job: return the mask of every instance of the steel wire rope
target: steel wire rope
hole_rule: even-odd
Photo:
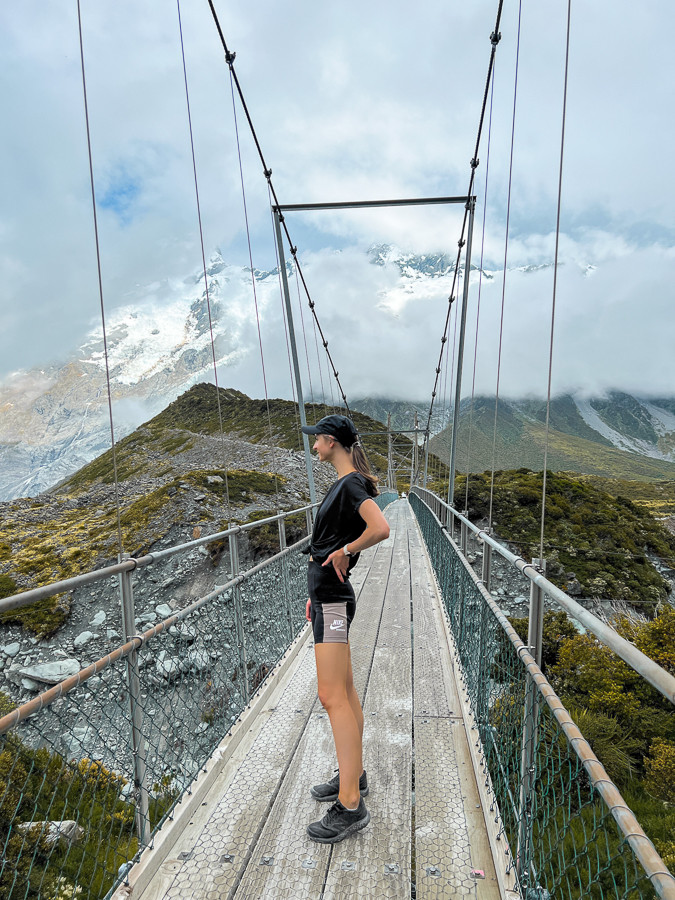
[[[111,440],[111,451],[113,467],[117,533],[119,561],[122,561],[124,555],[121,524],[120,499],[114,421],[112,407],[112,397],[105,315],[100,246],[97,216],[97,209],[91,141],[91,135],[88,106],[81,11],[81,2],[77,0],[78,28],[86,133],[94,232],[101,318],[103,339],[107,395]]]
[[[253,139],[274,201],[274,206],[279,210],[279,220],[283,228],[292,255],[297,265],[298,273],[308,300],[308,304],[313,315],[336,382],[347,414],[351,415],[345,392],[339,379],[339,375],[328,346],[328,342],[324,334],[301,267],[296,260],[297,248],[293,244],[272,180],[272,171],[267,165],[243,93],[234,65],[236,54],[229,50],[212,0],[208,0],[215,25],[225,53],[225,58],[228,65],[250,128]]]
[[[546,500],[547,471],[552,373],[557,285],[562,188],[567,98],[571,11],[571,0],[568,0],[563,99],[558,184],[553,282],[548,373],[544,457],[542,495],[541,529],[540,540],[540,559],[543,559]]]
[[[458,310],[455,306],[454,317],[454,330],[452,348],[452,359],[449,367],[450,369],[450,389],[449,394],[452,398],[454,385],[455,369],[455,361],[457,341]],[[448,497],[450,492],[450,479],[452,475],[451,470],[450,448],[449,448],[448,471]],[[453,432],[454,430],[454,419],[453,421]],[[448,356],[450,351],[448,347]]]
[[[491,50],[477,134],[473,156],[470,163],[471,167],[471,172],[467,194],[467,204],[465,208],[456,258],[452,284],[441,342],[441,350],[439,356],[429,410],[427,427],[429,430],[441,369],[441,363],[448,331],[451,307],[456,298],[455,287],[457,282],[462,250],[464,246],[467,221],[471,202],[476,170],[479,164],[478,156],[491,78],[497,47],[501,39],[499,28],[504,0],[499,0],[498,9],[494,29],[490,36]]]
[[[291,389],[291,396],[294,408],[294,415],[296,426],[296,433],[298,440],[298,448],[302,450],[302,440],[300,428],[299,406],[294,377],[289,337],[289,322],[288,324],[284,299],[279,252],[277,242],[276,229],[274,225],[274,215],[272,207],[272,199],[270,186],[268,181],[268,193],[270,209],[270,215],[272,226],[273,242],[275,250],[275,254],[279,292],[284,328]]]
[[[233,83],[230,78],[234,122],[242,195],[243,207],[253,295],[261,362],[261,366],[265,398],[270,446],[274,471],[275,488],[277,504],[279,510],[279,463],[277,453],[277,449],[274,444],[264,355],[257,292],[256,281],[253,264],[249,223],[239,135],[237,114]]]
[[[228,518],[231,514],[231,509],[228,476],[227,454],[226,452],[220,396],[220,389],[218,383],[217,366],[207,269],[206,264],[202,221],[192,123],[186,62],[180,5],[180,0],[177,0],[177,9],[185,92],[195,193],[202,262],[203,267],[205,291],[214,373],[214,380],[216,391],[217,408],[224,468],[226,499]]]
[[[324,416],[327,415],[326,397],[323,379],[323,374],[318,343],[318,339],[315,321],[312,319],[313,332],[317,361],[317,365],[321,387],[321,399],[323,407]]]
[[[502,349],[503,345],[503,331],[507,266],[512,182],[517,95],[521,24],[522,0],[519,0],[514,85],[511,135],[506,218],[502,292],[501,301],[499,338],[495,400],[495,412],[494,419],[490,498],[488,522],[488,529],[492,529],[493,502],[497,428]]]
[[[483,216],[481,238],[481,251],[479,267],[479,278],[477,302],[472,383],[468,436],[467,443],[466,481],[465,500],[464,508],[468,511],[469,491],[469,484],[471,465],[471,443],[473,427],[477,357],[483,273],[487,205],[491,140],[492,120],[496,64],[493,69],[490,93],[490,107],[488,123],[488,135],[486,153],[486,161],[483,206]]]
[[[309,356],[302,303],[300,293],[300,288],[297,267],[297,261],[294,269],[298,306],[300,313],[301,323],[307,368],[311,402],[314,406],[315,402],[314,393]]]

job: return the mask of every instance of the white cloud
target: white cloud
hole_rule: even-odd
[[[294,0],[286,4],[234,0],[217,8],[281,202],[459,194],[466,190],[496,4],[487,0],[461,5],[426,0],[412,8],[402,1],[327,5]],[[665,0],[643,6],[605,0],[573,13],[561,250],[559,333],[556,338],[555,380],[558,387],[599,385],[672,392],[670,295],[673,273],[675,184],[668,150],[672,144],[670,81],[666,70],[675,11]],[[99,308],[75,10],[28,1],[0,9],[0,86],[5,100],[0,165],[7,178],[0,215],[0,374],[63,357],[79,342]],[[82,9],[95,175],[100,197],[133,184],[133,195],[122,211],[112,202],[99,208],[104,300],[109,311],[130,301],[140,285],[182,278],[201,264],[177,17],[162,4],[123,1]],[[349,391],[422,397],[430,391],[447,300],[399,293],[383,303],[383,292],[392,290],[391,273],[366,264],[359,254],[370,242],[389,241],[407,250],[456,249],[460,210],[410,210],[288,215],[292,233],[307,264],[320,316]],[[549,2],[524,7],[514,161],[509,266],[542,265],[552,259],[559,148],[565,9]],[[207,6],[183,4],[182,11],[206,253],[219,244],[229,261],[245,264],[247,257],[228,71]],[[551,269],[508,277],[504,390],[532,390],[545,370]],[[511,123],[516,7],[506,5],[497,56],[485,257],[491,268],[502,264]],[[274,258],[266,184],[241,110],[237,111],[255,266],[269,268]],[[280,309],[268,300],[263,338],[278,363],[278,384],[286,384]],[[484,286],[486,348],[494,351],[493,320],[501,295],[498,279]],[[250,350],[240,370],[252,393],[261,393],[256,354]],[[476,191],[482,203],[487,147],[483,144]],[[478,380],[487,391],[494,364],[483,363]],[[340,258],[316,252],[327,245],[346,249]],[[591,278],[581,273],[588,262],[599,267]],[[255,330],[241,335],[256,346]],[[476,244],[483,218],[478,207]]]

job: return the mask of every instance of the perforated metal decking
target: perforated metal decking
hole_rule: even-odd
[[[143,900],[182,900],[314,898],[441,898],[472,897],[490,900],[501,896],[489,845],[439,602],[417,525],[406,501],[399,501],[386,508],[392,531],[388,540],[364,554],[353,575],[359,603],[351,634],[351,649],[356,688],[362,699],[365,717],[365,761],[371,789],[367,801],[372,823],[363,831],[333,847],[313,843],[305,833],[306,824],[320,817],[328,806],[310,799],[309,786],[332,775],[335,764],[329,721],[317,698],[312,639],[307,633],[298,641],[252,715],[224,745],[190,798],[131,874],[130,895]]]

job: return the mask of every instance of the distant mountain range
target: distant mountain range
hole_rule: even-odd
[[[206,266],[211,311],[207,307],[203,271],[194,272],[182,282],[154,284],[145,289],[137,302],[109,313],[107,340],[116,439],[122,438],[168,405],[191,386],[212,376],[211,331],[213,327],[215,355],[222,381],[227,385],[227,371],[257,349],[251,340],[253,321],[241,298],[250,293],[251,270],[227,264],[217,251]],[[35,495],[57,484],[110,447],[110,426],[102,332],[94,329],[69,360],[37,369],[17,372],[0,384],[0,501]],[[638,398],[614,392],[603,398],[559,397],[552,404],[549,467],[576,471],[650,479],[675,477],[675,398]],[[500,401],[497,434],[497,460],[502,468],[518,466],[542,467],[544,408],[539,400]],[[455,260],[445,253],[411,254],[389,245],[375,245],[367,252],[371,264],[397,266],[403,287],[426,281],[437,286],[448,280]],[[492,465],[493,400],[478,397],[471,413],[467,400],[463,404],[459,436],[459,468],[465,465],[471,419],[471,469],[482,470]],[[416,410],[421,428],[427,425],[428,401],[414,402],[370,397],[350,401],[351,408],[384,423],[390,411],[394,429],[412,429]],[[451,412],[437,403],[431,423],[434,450],[447,455]],[[274,296],[278,300],[278,271],[254,271],[261,307]],[[484,270],[483,277],[489,279],[494,275]]]
[[[675,400],[671,398],[638,398],[622,392],[611,392],[604,398],[583,398],[566,395],[552,399],[550,410],[547,468],[557,471],[567,471],[637,480],[675,479]],[[494,446],[495,469],[526,467],[535,470],[542,470],[546,435],[546,403],[540,400],[500,400],[497,406],[497,424],[495,441],[495,398],[477,397],[472,404],[468,399],[462,402],[457,440],[457,469],[479,472],[492,467]],[[444,459],[448,458],[452,431],[450,425],[431,438],[431,449]]]

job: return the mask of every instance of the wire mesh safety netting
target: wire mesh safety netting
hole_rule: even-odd
[[[110,896],[142,849],[143,840],[147,843],[191,785],[215,749],[305,625],[307,557],[302,553],[310,539],[306,538],[244,574],[240,582],[173,617],[171,625],[98,669],[97,673],[0,735],[0,899],[5,900],[97,900]]]
[[[516,634],[487,593],[438,518],[418,496],[411,494],[410,501],[424,536],[463,671],[462,679],[481,740],[481,762],[494,813],[498,811],[523,900],[578,900],[612,898],[631,900],[663,896],[653,885],[599,790],[600,784],[625,806],[619,793],[597,761],[583,760],[560,723],[570,721],[565,709],[531,659]],[[660,871],[669,874],[662,862]]]

